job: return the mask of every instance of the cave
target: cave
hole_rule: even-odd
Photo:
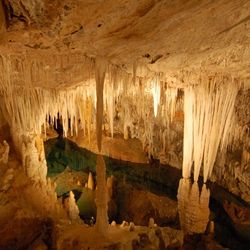
[[[115,249],[119,250],[220,249],[246,250],[250,245],[250,14],[250,0],[138,0],[90,0],[86,1],[66,0],[1,0],[0,5],[0,250],[88,250]]]

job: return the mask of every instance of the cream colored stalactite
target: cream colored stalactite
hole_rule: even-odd
[[[184,144],[183,151],[183,159],[182,176],[185,178],[189,178],[191,173],[191,169],[193,162],[193,124],[194,120],[193,116],[194,100],[194,94],[192,88],[193,87],[189,87],[185,89],[184,98],[184,133],[183,146]]]
[[[44,73],[43,81],[51,81],[53,77],[47,74],[47,68],[50,69],[48,65],[45,68],[44,62],[39,63],[34,59],[28,59],[25,55],[22,59],[5,56],[1,56],[0,61],[0,80],[1,84],[0,91],[5,103],[2,108],[6,118],[11,125],[12,123],[21,128],[25,131],[30,131],[31,130],[38,134],[41,133],[41,127],[45,122],[46,116],[50,115],[51,118],[57,117],[58,112],[61,115],[64,127],[64,134],[66,137],[69,133],[73,134],[78,132],[78,123],[80,116],[80,110],[85,108],[77,105],[77,100],[80,96],[85,102],[87,97],[91,96],[94,99],[95,94],[92,82],[90,80],[81,86],[58,91],[51,89],[43,89],[33,86],[41,77]],[[71,122],[70,126],[71,130],[69,132],[68,119],[69,117]],[[18,74],[12,74],[18,69]],[[63,59],[59,56],[59,57],[56,61]],[[86,62],[87,66],[92,63]],[[88,68],[91,72],[91,67],[87,67]]]
[[[165,91],[165,100],[166,112],[166,116],[170,118],[170,122],[172,122],[175,114],[176,104],[176,102],[178,94],[178,88],[173,88],[167,87],[167,89]]]
[[[161,89],[159,79],[160,78],[156,76],[154,80],[153,81],[152,91],[153,99],[154,115],[156,117],[158,112],[158,108],[160,101]]]
[[[203,158],[206,135],[208,128],[212,125],[208,119],[209,118],[208,114],[207,116],[205,115],[210,113],[210,103],[208,99],[208,94],[204,89],[202,85],[196,88],[196,92],[193,93],[194,100],[193,105],[193,119],[194,117],[193,126],[193,136],[194,140],[193,145],[193,149],[194,171],[194,180],[197,181],[199,176]]]
[[[92,116],[93,108],[93,103],[91,95],[87,100],[86,103],[86,120],[87,126],[88,136],[88,140],[90,144],[91,127]]]
[[[63,123],[64,135],[73,134],[77,134],[78,130],[79,120],[83,121],[87,121],[88,133],[90,130],[90,126],[92,114],[92,104],[94,96],[90,90],[90,95],[87,94],[87,85],[73,89],[57,91],[42,89],[13,88],[10,96],[8,92],[3,93],[4,99],[1,107],[6,118],[11,125],[13,122],[16,126],[21,128],[25,131],[33,131],[39,135],[41,132],[41,127],[46,121],[46,117],[50,116],[51,118],[56,120],[58,112]],[[69,130],[68,121],[70,117],[70,130]],[[87,105],[82,105],[83,102]],[[78,102],[80,98],[82,101]],[[85,112],[82,111],[86,108]]]
[[[212,108],[211,113],[205,115],[210,116],[208,115],[212,114],[211,120],[211,127],[207,132],[210,136],[206,137],[206,142],[204,152],[204,162],[203,166],[204,182],[211,176],[212,171],[216,158],[216,156],[220,146],[226,147],[224,140],[228,134],[227,133],[229,129],[229,125],[232,120],[233,110],[236,96],[238,91],[237,86],[235,82],[231,82],[230,84],[223,85],[218,86],[217,83],[211,91],[211,97],[210,101]]]
[[[104,91],[104,95],[105,105],[104,105],[106,112],[108,116],[109,126],[110,128],[111,136],[113,139],[114,129],[114,117],[115,101],[114,103],[115,97],[115,89],[114,85],[117,84],[118,79],[117,77],[117,73],[116,71],[109,67],[108,76],[108,77],[105,82]]]
[[[183,178],[190,178],[193,163],[194,165],[194,180],[197,181],[199,176],[201,167],[203,162],[203,171],[204,183],[211,176],[217,153],[221,149],[225,148],[230,140],[227,138],[230,134],[230,129],[231,131],[234,104],[237,93],[237,84],[232,79],[216,76],[211,79],[202,76],[198,85],[185,88],[184,107],[184,132],[183,165]]]
[[[107,65],[107,63],[105,59],[101,57],[97,57],[96,60],[96,72],[95,76],[96,80],[96,122],[96,128],[97,144],[99,152],[101,151],[102,137],[102,132],[103,112],[103,92],[105,77]]]

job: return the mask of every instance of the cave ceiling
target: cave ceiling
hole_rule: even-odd
[[[104,56],[111,64],[118,65],[130,73],[134,64],[143,65],[150,71],[157,72],[175,72],[186,69],[190,70],[203,69],[213,72],[221,72],[249,80],[250,72],[250,0],[244,0],[153,0],[53,0],[2,0],[2,8],[0,12],[0,54],[23,54],[33,57],[47,57],[69,53],[85,55],[89,57]]]

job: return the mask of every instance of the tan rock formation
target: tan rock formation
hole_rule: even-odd
[[[94,190],[94,182],[93,177],[91,172],[90,171],[88,177],[87,188],[89,188],[90,190]]]
[[[76,204],[73,192],[71,191],[70,190],[69,197],[64,201],[64,205],[70,219],[70,220],[75,221],[80,221],[79,212],[78,206]]]
[[[149,158],[157,158],[180,169],[183,161],[183,177],[190,177],[194,162],[194,179],[197,181],[201,168],[205,183],[209,177],[224,186],[247,201],[250,201],[249,180],[249,161],[250,123],[249,119],[250,59],[250,0],[223,0],[217,1],[201,0],[143,0],[139,1],[129,0],[90,1],[58,0],[53,1],[43,0],[3,0],[0,4],[0,129],[10,127],[15,152],[21,160],[28,184],[23,195],[30,198],[30,204],[43,214],[49,213],[58,218],[61,213],[61,206],[57,201],[54,184],[46,177],[46,163],[40,134],[46,130],[48,124],[56,127],[59,119],[62,123],[64,136],[77,136],[80,129],[90,146],[97,142],[94,150],[100,154],[146,162],[145,152]],[[204,187],[200,195],[196,182],[191,188],[189,183],[183,180],[179,187],[180,216],[185,232],[203,232],[208,216],[208,203],[209,191]],[[107,204],[105,162],[99,154],[97,165],[97,226],[103,234],[107,227]],[[9,192],[13,179],[11,169],[7,173],[3,167],[4,184],[3,189]],[[138,138],[142,144],[142,150],[134,141],[131,147],[129,143]],[[7,162],[7,146],[5,145],[3,162]],[[103,143],[109,146],[102,146],[102,138],[105,132]],[[199,215],[202,219],[194,225]],[[127,141],[116,140],[116,136]],[[189,208],[188,199],[193,201]],[[125,150],[120,154],[119,147]],[[140,151],[139,157],[134,156]],[[73,247],[71,240],[69,245]],[[132,157],[126,156],[131,153]]]
[[[8,163],[9,151],[9,147],[8,143],[4,140],[2,144],[0,144],[0,165],[1,163],[6,164]]]
[[[178,209],[181,227],[185,234],[204,233],[206,229],[209,219],[210,210],[209,209],[209,200],[210,192],[206,187],[204,183],[200,194],[199,188],[197,182],[191,183],[189,179],[181,179],[179,183],[178,196],[177,195],[178,201]]]

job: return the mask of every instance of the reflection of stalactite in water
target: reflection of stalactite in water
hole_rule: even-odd
[[[97,212],[96,223],[96,227],[99,233],[106,234],[108,226],[108,222],[107,209],[108,209],[107,204],[107,196],[106,175],[106,167],[105,162],[102,155],[97,155],[97,163],[96,170],[97,174],[96,179],[97,177],[97,181],[96,200]]]
[[[204,233],[206,229],[209,219],[209,200],[210,192],[204,183],[200,194],[198,184],[197,182],[191,183],[190,179],[181,179],[179,183],[178,194],[177,196],[178,200],[178,209],[181,226],[182,230],[187,234],[200,233]]]

